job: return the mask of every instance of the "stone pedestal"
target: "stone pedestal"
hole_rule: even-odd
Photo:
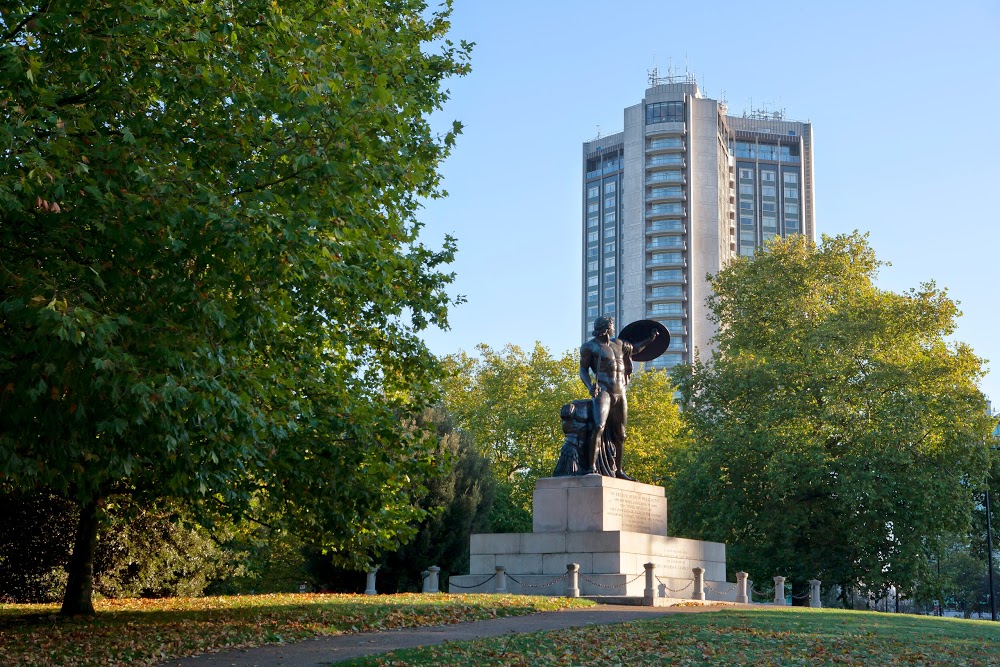
[[[731,588],[725,582],[725,544],[667,536],[667,500],[661,487],[596,475],[574,477],[543,478],[537,481],[533,499],[533,533],[474,534],[470,539],[470,575],[450,577],[451,592],[493,592],[497,570],[504,568],[507,591],[514,593],[561,596],[567,591],[568,564],[578,563],[578,586],[582,596],[643,597],[648,591],[645,565],[652,564],[655,569],[654,598],[692,597],[694,568],[703,568],[703,581],[719,589]],[[709,591],[708,599],[735,599],[735,594],[720,596]]]

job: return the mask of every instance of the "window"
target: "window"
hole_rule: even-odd
[[[615,287],[606,287],[604,291],[604,295],[605,299],[613,301],[616,296],[616,291]]]
[[[680,203],[659,203],[655,204],[652,204],[650,208],[649,213],[653,215],[662,214],[682,214],[684,211],[684,206]]]
[[[661,102],[646,105],[646,124],[650,124],[664,122],[684,122],[684,102]]]
[[[614,238],[616,235],[616,227],[606,227],[604,234],[605,238]]]
[[[606,256],[604,260],[605,269],[606,268],[614,267],[615,265],[615,257],[613,256]]]
[[[750,180],[752,181],[754,177],[754,173],[752,169],[741,168],[739,171],[741,180]]]
[[[761,180],[767,182],[775,182],[775,172],[768,170],[761,170]]]
[[[598,212],[599,208],[599,204],[596,202],[591,202],[593,203],[589,203],[587,209],[588,213],[594,213]]]
[[[653,252],[651,258],[650,264],[671,264],[680,265],[684,263],[682,252]]]
[[[588,248],[587,252],[587,256],[590,257],[597,257],[598,253],[598,248],[595,246],[593,246]]]
[[[588,273],[594,273],[598,271],[598,262],[596,261],[589,261],[587,267],[588,265]]]
[[[786,199],[798,199],[798,189],[796,188],[786,187],[784,191],[784,195]]]
[[[648,146],[649,149],[680,148],[684,146],[682,138],[678,137],[659,137],[650,140]]]
[[[587,195],[588,199],[596,199],[599,195],[599,186],[589,186],[587,191]]]
[[[794,172],[784,172],[783,177],[785,184],[796,184],[798,181],[798,174]]]
[[[596,287],[598,284],[598,280],[599,280],[597,276],[590,276],[587,281],[588,287]]]
[[[740,238],[741,242],[746,242],[753,243],[755,236],[753,230],[740,231]]]
[[[684,297],[684,288],[679,285],[675,286],[668,286],[654,287],[651,292],[651,296],[655,298]]]
[[[683,182],[683,174],[679,171],[658,171],[647,175],[646,182],[648,183],[671,182]]]
[[[798,205],[795,203],[784,203],[784,211],[787,216],[798,217]]]
[[[686,229],[682,220],[658,220],[651,223],[648,228],[649,231],[677,231],[682,232]]]
[[[752,200],[742,199],[740,201],[740,207],[741,211],[753,211],[754,206]]]
[[[606,211],[604,217],[605,223],[614,223],[616,219],[616,212],[612,211]]]
[[[598,220],[599,220],[597,216],[591,216],[593,217],[588,217],[588,228],[596,227],[598,224]]]
[[[661,269],[652,271],[651,276],[651,280],[656,281],[675,281],[679,282],[683,281],[683,271],[679,269]]]
[[[776,197],[776,190],[775,186],[771,185],[762,185],[762,196],[767,197]]]
[[[615,244],[614,240],[609,242],[605,243],[605,253],[614,253],[615,251]]]
[[[610,285],[615,284],[615,274],[613,270],[611,272],[605,273],[604,277],[604,281],[605,285]]]
[[[605,194],[614,193],[616,189],[616,183],[613,181],[605,183],[604,190]]]
[[[762,202],[762,211],[765,213],[772,213],[776,212],[776,203],[772,202]]]
[[[741,195],[753,195],[753,184],[745,184],[741,183],[739,187],[739,191]]]
[[[647,161],[647,166],[672,165],[678,165],[683,164],[683,154],[658,154],[650,157]]]
[[[776,231],[777,227],[777,222],[775,216],[762,216],[762,228],[766,233],[768,230],[772,231]]]
[[[590,317],[596,316],[598,313],[598,307],[596,306],[588,306],[587,309],[587,316]]]
[[[607,197],[604,202],[605,209],[614,209],[616,200],[614,196]]]
[[[673,247],[684,247],[684,239],[679,236],[666,236],[664,237],[656,237],[651,240],[649,244],[650,248]]]
[[[651,314],[684,314],[684,305],[680,303],[657,303],[652,305],[650,310]]]
[[[742,226],[748,226],[752,227],[754,225],[754,221],[753,217],[749,216],[741,216],[740,220]]]
[[[615,310],[615,305],[612,301],[611,303],[606,303],[605,306],[605,313],[613,313]]]
[[[588,303],[592,302],[596,302],[598,298],[598,290],[593,290],[588,292],[587,299]]]
[[[686,346],[683,338],[678,336],[676,337],[672,337],[670,341],[667,350],[678,350],[683,351]]]
[[[679,186],[669,186],[667,187],[655,187],[650,190],[649,196],[653,198],[679,198],[683,196],[683,189]]]
[[[661,324],[663,324],[672,334],[675,332],[683,332],[683,321],[679,319],[669,319],[667,320],[661,320]]]
[[[593,231],[588,233],[588,237],[587,238],[588,242],[594,242],[598,241],[599,234],[597,231]]]

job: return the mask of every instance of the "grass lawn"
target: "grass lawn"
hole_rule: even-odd
[[[628,666],[663,665],[863,665],[867,667],[897,665],[1000,666],[1000,623],[867,612],[820,610],[724,608],[712,613],[681,614],[599,628],[589,627],[450,644],[408,650],[342,663],[354,666],[476,666],[486,664],[519,666],[576,665]]]
[[[352,595],[284,594],[195,598],[105,600],[94,603],[99,613],[93,618],[59,618],[57,605],[0,605],[0,667],[147,665],[214,649],[253,646],[297,640],[310,637],[389,628],[426,626],[524,614],[593,604],[585,601],[560,598],[485,595],[423,595],[415,594],[368,596]]]

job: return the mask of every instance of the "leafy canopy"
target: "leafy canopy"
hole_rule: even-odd
[[[901,294],[879,289],[874,282],[881,264],[863,236],[824,237],[819,246],[800,236],[777,240],[754,260],[737,259],[714,278],[709,306],[718,325],[717,348],[711,359],[677,375],[688,409],[683,413],[693,432],[693,445],[677,463],[671,494],[674,525],[691,535],[730,543],[732,564],[763,581],[778,573],[802,582],[810,578],[877,591],[894,584],[906,590],[923,578],[946,536],[961,532],[968,523],[975,489],[981,488],[987,461],[986,439],[991,427],[978,383],[984,364],[965,343],[949,342],[959,313],[956,304],[931,283]]]
[[[207,508],[295,524],[335,551],[343,563],[359,563],[408,534],[422,477],[433,470],[434,439],[404,425],[433,397],[439,367],[416,334],[430,323],[446,327],[453,240],[436,251],[421,244],[415,214],[422,198],[441,196],[437,170],[460,128],[434,137],[425,118],[448,97],[442,81],[467,72],[469,45],[446,41],[449,6],[432,13],[421,0],[374,3],[246,0],[239,2],[57,0],[53,2],[6,2],[0,9],[0,297],[0,479],[6,488],[45,488],[85,506],[114,493],[188,498]]]

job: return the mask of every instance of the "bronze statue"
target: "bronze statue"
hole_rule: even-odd
[[[643,324],[650,335],[642,341],[634,343],[615,337],[614,319],[610,317],[599,317],[594,324],[593,338],[581,346],[580,363],[580,377],[592,397],[591,418],[591,430],[585,450],[585,467],[580,474],[604,474],[626,480],[635,481],[621,469],[626,432],[627,412],[626,387],[632,374],[632,360],[660,335],[661,324],[649,321],[640,321],[626,328],[631,330],[635,325]],[[601,466],[602,454],[605,458],[613,447],[613,462]]]

